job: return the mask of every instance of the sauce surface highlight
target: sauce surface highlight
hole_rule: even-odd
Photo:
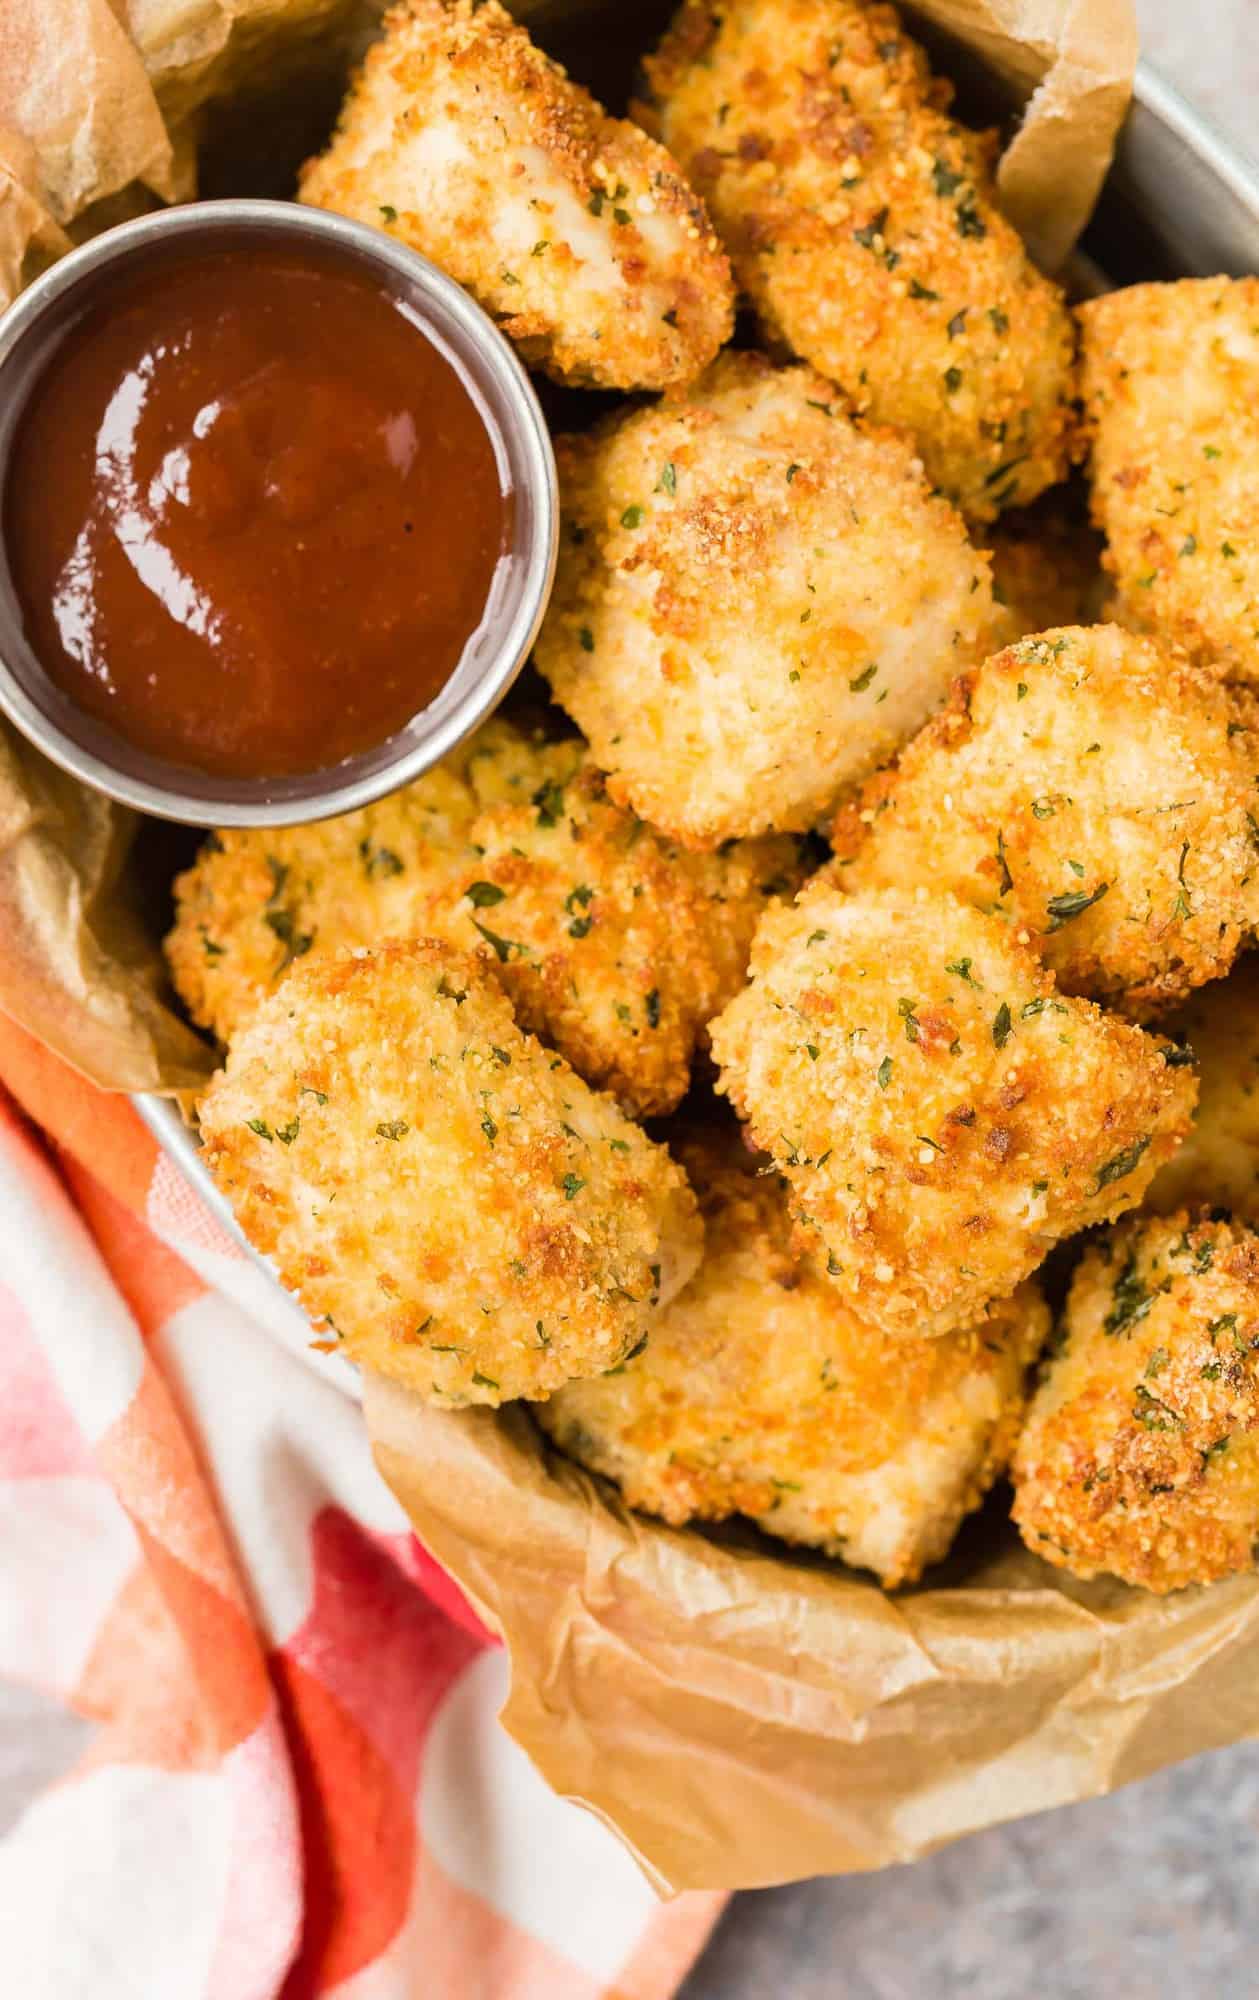
[[[421,711],[448,680],[484,613],[496,566],[511,544],[511,510],[486,422],[454,365],[369,272],[323,253],[240,240],[195,255],[183,252],[121,275],[63,339],[36,383],[17,430],[4,500],[6,549],[28,639],[44,671],[73,701],[136,748],[214,775],[261,778],[309,772],[379,745]]]

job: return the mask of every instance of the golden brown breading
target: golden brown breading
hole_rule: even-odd
[[[1014,1459],[1014,1518],[1029,1549],[1085,1579],[1104,1571],[1160,1593],[1251,1569],[1259,1533],[1259,1239],[1253,1225],[1195,1219],[1183,1211],[1164,1219],[1132,1218],[1091,1246],[1075,1274],[1056,1348],[1037,1390]]]
[[[177,918],[166,948],[177,988],[196,1019],[227,1042],[295,958],[396,936],[436,935],[469,949],[487,943],[522,1024],[554,1043],[588,1082],[610,1089],[639,1116],[666,1113],[682,1098],[705,1023],[741,986],[756,923],[770,895],[792,893],[803,876],[796,841],[786,838],[735,843],[719,854],[694,855],[675,848],[609,799],[581,740],[548,745],[496,720],[446,763],[383,802],[337,819],[294,828],[223,831],[176,884]]]
[[[316,1320],[326,1320],[345,1355],[439,1403],[499,1402],[523,1395],[543,1396],[575,1375],[598,1372],[631,1354],[648,1329],[657,1300],[669,1300],[699,1265],[703,1227],[683,1171],[614,1105],[516,1026],[508,1001],[483,958],[420,939],[306,962],[251,1017],[199,1108],[206,1163],[245,1231]]]
[[[1060,1238],[1133,1206],[1187,1128],[1197,1086],[1189,1069],[1169,1066],[1160,1042],[1086,1002],[1058,996],[1052,976],[1002,922],[933,891],[846,895],[823,877],[763,919],[753,947],[751,984],[710,1027],[720,1085],[786,1178],[804,1241],[828,1252],[827,1271],[851,1309],[888,1335],[930,1336],[975,1323],[991,1301],[1011,1294]]]
[[[1259,915],[1259,847],[1254,813],[1259,762],[1259,711],[1251,691],[1226,688],[1158,642],[1111,627],[1052,630],[1002,651],[959,688],[951,711],[933,720],[904,752],[895,771],[884,773],[841,809],[832,832],[846,885],[867,888],[919,884],[949,891],[1010,920],[1033,941],[1065,989],[1108,1002],[1145,1019],[1226,970]]]
[[[693,177],[730,252],[737,276],[770,333],[839,385],[859,410],[914,433],[931,479],[974,519],[989,520],[1004,506],[1028,502],[1067,472],[1075,333],[1060,290],[1038,272],[996,203],[990,143],[947,117],[948,86],[931,78],[923,52],[904,34],[894,9],[840,0],[705,0],[684,6],[647,72],[654,100],[650,121]]]
[[[944,699],[951,676],[983,655],[993,618],[987,559],[969,546],[959,517],[943,499],[929,496],[910,446],[899,436],[855,427],[823,380],[802,367],[775,370],[759,356],[725,354],[689,394],[617,418],[592,434],[559,445],[564,522],[556,589],[535,651],[539,666],[588,738],[613,794],[674,837],[700,847],[740,834],[809,828],[843,783],[875,767]]]
[[[384,228],[433,260],[472,292],[531,362],[563,381],[619,389],[657,389],[690,380],[710,361],[732,331],[733,289],[728,263],[702,205],[667,152],[627,121],[612,118],[535,45],[495,0],[407,0],[393,10],[350,90],[330,149],[303,170],[300,199]]]
[[[1184,1040],[1195,1060],[1199,1077],[1199,1099],[1193,1125],[1178,1155],[1158,1172],[1145,1197],[1146,1208],[1163,1214],[1184,1207],[1224,1207],[1249,1220],[1259,1221],[1259,952],[1243,955],[1227,979],[1205,987],[1165,1025],[1168,1033]]]
[[[1118,581],[1119,617],[1139,629],[1158,631],[1229,678],[1259,682],[1259,278],[1218,278],[1138,285],[1090,301],[1080,308],[1083,346],[1082,389],[1090,441],[1093,515],[1108,539],[1107,566]]]
[[[979,538],[991,555],[994,598],[1002,614],[1000,642],[1008,645],[1023,637],[1066,626],[1091,625],[1102,620],[1109,586],[1102,568],[1102,540],[1083,517],[1067,506],[1056,491],[1030,509],[1010,510]]]
[[[210,834],[193,865],[174,881],[175,923],[163,947],[176,989],[195,1022],[229,1044],[294,963],[310,953],[440,930],[434,910],[470,863],[469,836],[475,801],[452,759],[406,787],[358,811],[304,826],[223,830]]]
[[[911,1581],[948,1551],[960,1523],[1004,1469],[1024,1410],[1026,1370],[1048,1332],[1049,1314],[1034,1285],[1026,1285],[981,1327],[932,1340],[889,1341],[853,1317],[815,1259],[794,1246],[783,1184],[707,1138],[677,1148],[699,1197],[706,1230],[704,1264],[672,1304],[658,1315],[643,1353],[597,1379],[566,1386],[536,1413],[544,1428],[570,1456],[617,1481],[630,1504],[676,1524],[743,1513],[783,1540],[815,1545],[878,1574],[888,1588]]]

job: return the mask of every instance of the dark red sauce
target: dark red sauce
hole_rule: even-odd
[[[5,541],[27,636],[42,668],[74,702],[137,748],[208,773],[260,779],[314,770],[380,744],[422,710],[448,680],[484,613],[495,569],[511,538],[511,509],[486,421],[455,365],[366,270],[324,253],[249,239],[146,264],[122,275],[63,339],[37,382],[15,438],[5,502]]]

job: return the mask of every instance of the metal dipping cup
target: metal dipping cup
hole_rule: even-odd
[[[241,199],[178,205],[105,232],[59,261],[21,294],[0,322],[0,492],[6,492],[14,435],[29,398],[58,343],[124,270],[202,247],[225,247],[266,236],[365,269],[413,312],[420,327],[456,367],[486,422],[513,505],[512,547],[498,565],[484,616],[448,682],[425,709],[381,745],[313,772],[270,779],[240,779],[207,774],[135,749],[105,725],[82,712],[43,670],[27,639],[2,537],[0,541],[0,713],[53,762],[88,785],[142,812],[185,823],[230,826],[284,825],[348,812],[400,787],[436,763],[494,711],[527,658],[546,606],[554,572],[558,508],[555,462],[548,431],[529,379],[506,339],[464,290],[431,263],[385,234],[322,210],[283,201]]]

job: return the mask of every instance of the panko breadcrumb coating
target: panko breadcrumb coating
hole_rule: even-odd
[[[648,1331],[656,1303],[670,1299],[695,1271],[702,1251],[702,1225],[685,1174],[607,1096],[591,1091],[562,1060],[517,1028],[507,999],[483,960],[434,941],[417,939],[300,965],[246,1025],[199,1107],[205,1162],[250,1239],[349,1357],[441,1404],[489,1403],[547,1394],[574,1375],[596,1373],[628,1357]]]
[[[1195,1060],[1199,1078],[1199,1097],[1193,1125],[1180,1151],[1157,1173],[1146,1194],[1144,1207],[1161,1213],[1202,1206],[1225,1208],[1249,1220],[1259,1222],[1259,952],[1243,955],[1228,978],[1205,987],[1165,1024],[1168,1033],[1182,1039]]]
[[[1108,1001],[1137,1018],[1148,1018],[1225,972],[1259,916],[1259,714],[1253,692],[1225,687],[1158,642],[1111,627],[1053,629],[1003,650],[960,686],[951,709],[931,722],[888,771],[842,808],[832,830],[845,884],[854,888],[918,885],[949,891],[1005,918],[1033,941],[1066,990]]]
[[[1000,611],[1001,644],[1058,627],[1095,624],[1102,618],[1110,586],[1102,568],[1102,540],[1090,526],[1054,493],[1029,509],[1010,510],[979,537],[991,555],[994,598]]]
[[[753,947],[751,984],[710,1027],[722,1089],[785,1177],[805,1245],[822,1245],[828,1273],[847,1305],[877,1330],[908,1337],[937,1335],[978,1322],[989,1302],[1011,1294],[1060,1238],[1133,1207],[1187,1128],[1197,1088],[1191,1070],[1168,1064],[1163,1043],[1081,1000],[1063,998],[1031,949],[998,921],[942,894],[882,893],[847,895],[823,877],[764,918]]]
[[[647,72],[653,100],[649,121],[691,174],[730,253],[737,277],[770,334],[839,385],[858,410],[914,433],[930,478],[975,520],[990,520],[1005,505],[1026,503],[1066,475],[1070,442],[1075,332],[1060,289],[1038,272],[995,201],[991,143],[946,116],[949,87],[930,75],[924,53],[905,34],[893,8],[833,0],[708,0],[684,6]]]
[[[1164,634],[1207,666],[1234,679],[1259,682],[1259,278],[1211,278],[1139,285],[1107,294],[1082,306],[1082,391],[1090,443],[1093,516],[1109,541],[1106,562],[1118,583],[1119,613],[1125,623]]]
[[[671,845],[609,799],[581,740],[547,744],[496,720],[446,763],[374,806],[308,826],[221,832],[176,884],[177,919],[166,946],[176,986],[195,1018],[226,1042],[297,958],[398,936],[437,935],[469,949],[488,944],[521,1023],[555,1044],[587,1081],[609,1089],[643,1117],[670,1111],[686,1091],[693,1056],[707,1021],[741,986],[755,925],[772,894],[791,894],[803,878],[796,841],[786,838],[737,843],[717,855],[693,855]]]
[[[471,862],[469,834],[476,803],[453,758],[407,786],[358,811],[303,826],[220,830],[209,834],[192,866],[174,879],[175,923],[163,946],[174,984],[193,1020],[227,1045],[294,964],[311,954],[438,930],[434,912]]]
[[[612,118],[539,49],[495,0],[407,0],[390,12],[349,92],[331,147],[302,171],[300,199],[382,228],[427,256],[469,289],[530,361],[564,382],[618,389],[658,389],[690,380],[711,360],[733,329],[733,289],[729,266],[703,207],[668,153],[630,122]]]
[[[1159,1593],[1251,1569],[1259,1536],[1259,1236],[1251,1224],[1194,1218],[1183,1211],[1163,1219],[1132,1218],[1089,1247],[1075,1275],[1058,1338],[1015,1451],[1013,1516],[1029,1549],[1084,1579],[1105,1572]]]
[[[993,617],[987,558],[971,548],[955,510],[929,492],[905,439],[852,424],[826,382],[802,366],[776,370],[760,356],[731,352],[687,394],[622,416],[559,447],[563,520],[557,586],[535,650],[538,665],[588,738],[612,793],[675,838],[700,847],[737,835],[809,828],[843,783],[864,774],[897,747],[944,697],[953,674],[983,656]]]
[[[706,1227],[704,1264],[671,1305],[658,1315],[643,1352],[598,1379],[567,1385],[536,1413],[544,1428],[568,1454],[618,1482],[628,1503],[675,1524],[742,1513],[785,1541],[815,1545],[877,1574],[888,1588],[912,1581],[947,1553],[960,1523],[1005,1468],[1024,1408],[1026,1371],[1048,1332],[1049,1314],[1034,1285],[1026,1285],[977,1330],[892,1343],[851,1315],[816,1259],[793,1245],[783,1184],[705,1138],[678,1147],[697,1192]]]

